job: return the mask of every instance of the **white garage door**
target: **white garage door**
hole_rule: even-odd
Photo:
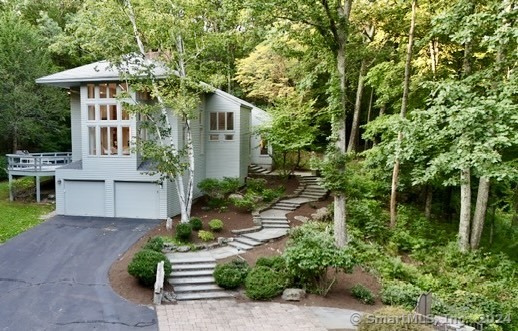
[[[159,186],[155,183],[129,182],[115,182],[115,217],[140,218],[159,218],[159,201]]]
[[[105,188],[104,181],[75,181],[65,180],[65,192],[64,196],[65,204],[65,215],[88,216],[105,216]]]

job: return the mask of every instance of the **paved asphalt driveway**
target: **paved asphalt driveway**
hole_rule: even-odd
[[[108,271],[112,263],[149,229],[158,224],[158,220],[119,219],[114,218],[70,217],[57,216],[10,240],[0,247],[0,330],[32,331],[39,330],[158,330],[156,312],[149,307],[136,305],[120,297],[111,289],[108,279]]]

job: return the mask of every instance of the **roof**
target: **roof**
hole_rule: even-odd
[[[80,85],[82,83],[87,82],[110,81],[117,81],[121,80],[120,76],[124,73],[111,63],[108,61],[97,61],[99,62],[92,63],[46,76],[36,79],[36,83],[57,86],[67,88]],[[122,68],[122,71],[126,71],[131,74],[138,74],[140,70],[144,77],[144,70],[148,67],[140,65],[138,60],[134,60],[129,66],[128,69]],[[155,61],[153,64],[153,72],[156,77],[165,77],[167,73],[167,68]]]
[[[142,77],[151,63],[154,76],[160,78],[166,77],[170,71],[167,67],[158,61],[147,59],[143,59],[135,56],[130,59],[129,70],[125,68],[119,69],[108,61],[104,60],[63,71],[36,79],[36,83],[50,85],[67,88],[78,86],[86,82],[96,82],[117,81],[121,80],[120,76],[126,71],[131,74],[137,74],[142,71]],[[269,118],[269,114],[250,103],[224,91],[214,88],[208,84],[202,83],[207,87],[211,88],[213,93],[240,105],[248,107],[252,109],[253,115],[259,118]],[[142,61],[147,62],[142,66]]]

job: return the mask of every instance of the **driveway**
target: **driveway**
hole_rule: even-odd
[[[159,220],[120,219],[114,218],[74,217],[56,216],[36,227],[10,240],[0,247],[0,330],[158,330],[156,312],[150,307],[134,304],[118,296],[109,286],[108,271],[112,263],[148,230],[158,224]]]

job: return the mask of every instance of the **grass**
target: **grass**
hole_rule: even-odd
[[[50,212],[54,209],[54,206],[49,204],[41,204],[21,202],[10,202],[9,199],[8,182],[0,182],[0,244],[42,222],[40,216]]]

